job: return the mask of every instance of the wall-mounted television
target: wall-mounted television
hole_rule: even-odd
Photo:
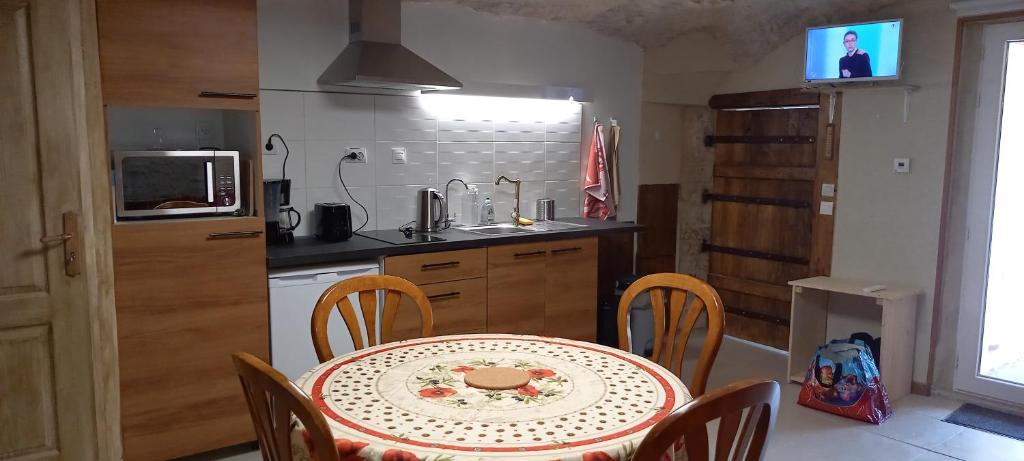
[[[903,19],[809,28],[806,35],[804,80],[809,83],[822,82],[843,82],[885,80],[895,80],[900,78]]]

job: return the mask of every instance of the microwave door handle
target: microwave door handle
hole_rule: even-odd
[[[205,162],[206,173],[206,177],[207,203],[214,204],[214,163],[210,161]]]

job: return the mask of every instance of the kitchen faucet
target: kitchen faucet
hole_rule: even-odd
[[[502,175],[497,178],[494,185],[499,185],[503,180],[510,183],[514,184],[515,188],[514,199],[514,207],[511,215],[513,223],[513,225],[518,227],[520,224],[520,195],[521,179],[510,179],[506,176]]]
[[[457,178],[453,178],[446,183],[445,192],[445,196],[446,198],[443,203],[443,208],[442,212],[444,217],[444,223],[441,229],[448,229],[450,226],[453,220],[449,215],[448,208],[448,200],[451,196],[449,194],[449,189],[450,185],[454,182],[460,182],[468,191],[469,187],[466,182],[461,179]]]

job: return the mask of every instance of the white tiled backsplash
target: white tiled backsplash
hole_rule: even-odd
[[[352,195],[370,211],[366,230],[396,228],[414,219],[416,191],[426,186],[443,190],[446,182],[454,177],[479,186],[481,197],[492,197],[498,220],[507,220],[512,208],[513,185],[494,186],[493,181],[499,175],[522,178],[521,205],[523,216],[533,217],[535,200],[545,197],[556,199],[558,217],[576,217],[580,215],[581,141],[581,107],[580,103],[447,96],[443,98],[363,95],[332,93],[262,90],[261,95],[261,127],[264,138],[276,132],[285,139],[291,151],[286,172],[292,183],[292,204],[304,214],[297,235],[311,234],[315,202],[345,202],[351,204],[356,227],[364,221],[363,211],[347,197],[338,178],[338,162],[348,147],[365,148],[367,163],[343,163],[341,173]],[[264,178],[280,178],[284,151],[275,138],[275,150],[263,153]],[[449,210],[461,213],[461,198],[465,190],[458,184],[452,184]],[[407,160],[403,165],[392,163],[392,148],[405,148]]]

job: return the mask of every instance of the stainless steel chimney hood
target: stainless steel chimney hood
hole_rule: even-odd
[[[318,84],[346,88],[355,92],[392,94],[411,93],[424,90],[445,90],[462,88],[462,84],[457,80],[405,47],[401,45],[401,0],[349,0],[349,44],[318,78]]]

